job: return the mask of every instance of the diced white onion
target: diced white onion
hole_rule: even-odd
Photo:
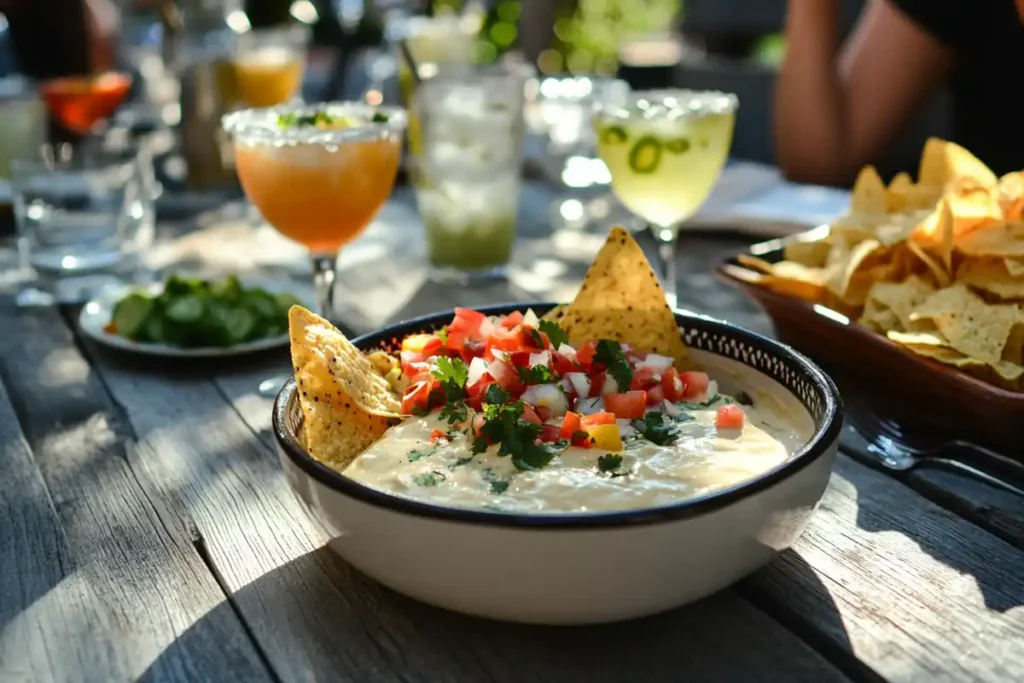
[[[673,360],[671,357],[654,354],[648,354],[645,358],[637,363],[636,368],[649,368],[657,372],[663,372],[673,365]]]
[[[565,379],[568,379],[571,383],[573,388],[578,396],[584,398],[589,395],[591,384],[589,379],[585,373],[579,372],[574,372],[565,374]]]
[[[614,378],[610,375],[606,375],[605,383],[602,388],[602,394],[617,393],[619,392],[619,388],[617,383]]]
[[[709,400],[719,395],[719,391],[717,381],[713,380],[710,380],[706,392],[706,398],[703,400]]]
[[[577,351],[571,346],[565,343],[563,343],[558,346],[557,352],[563,354],[571,360],[575,360],[577,357]]]
[[[583,414],[591,414],[603,411],[604,407],[603,399],[598,397],[580,399],[577,405],[577,411]]]
[[[531,367],[539,365],[548,366],[550,362],[551,356],[549,351],[541,351],[543,352],[530,354],[529,359],[529,366]]]
[[[488,364],[487,372],[495,379],[495,381],[500,383],[503,379],[508,371],[508,367],[507,363],[497,360],[495,360]]]
[[[477,383],[480,379],[487,371],[488,367],[488,363],[479,357],[473,357],[468,368],[467,387]]]
[[[662,403],[664,408],[664,412],[671,417],[676,417],[679,412],[678,408],[672,402],[667,399],[663,399]]]
[[[522,396],[522,400],[526,403],[536,406],[543,406],[549,408],[552,412],[552,416],[559,416],[564,414],[568,408],[568,403],[564,395],[559,389],[557,385],[551,384],[542,384],[527,387]]]
[[[619,418],[621,419],[616,419],[616,424],[618,425],[621,438],[627,438],[636,434],[636,430],[631,426],[631,420]]]
[[[535,328],[539,328],[539,320],[538,316],[534,313],[532,309],[528,309],[523,318],[523,324]]]

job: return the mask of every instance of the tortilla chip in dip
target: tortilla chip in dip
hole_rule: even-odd
[[[382,436],[400,412],[401,404],[388,382],[362,353],[345,336],[326,320],[299,306],[293,306],[289,312],[289,328],[292,360],[297,386],[297,394],[304,419],[302,433],[307,451],[318,460],[332,467],[341,468]]]
[[[677,369],[690,369],[691,362],[674,314],[668,305],[657,277],[640,247],[628,231],[621,227],[615,227],[588,270],[576,299],[568,305],[559,322],[571,340],[610,339],[673,358]]]

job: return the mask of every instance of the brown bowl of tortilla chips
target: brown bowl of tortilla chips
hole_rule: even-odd
[[[1015,452],[1024,442],[1024,171],[998,177],[961,146],[931,138],[924,149],[917,183],[901,173],[886,186],[872,166],[862,170],[853,189],[849,213],[835,222],[786,239],[763,243],[719,265],[719,274],[754,298],[770,314],[780,339],[802,349],[838,375],[851,375],[881,399],[907,403],[930,422],[952,427],[957,437]]]

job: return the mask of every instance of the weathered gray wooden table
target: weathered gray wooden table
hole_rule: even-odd
[[[1024,672],[1024,503],[953,475],[919,473],[896,479],[842,454],[821,507],[798,545],[749,579],[698,604],[647,620],[595,628],[557,629],[490,623],[444,612],[403,598],[364,578],[327,550],[322,533],[294,500],[271,450],[270,403],[255,394],[258,381],[288,367],[286,350],[232,363],[146,362],[109,353],[81,339],[71,309],[16,310],[8,293],[0,305],[0,680],[368,681],[1021,681]],[[357,330],[454,305],[571,296],[602,238],[600,231],[551,230],[547,219],[550,196],[528,187],[523,200],[524,222],[511,282],[473,291],[430,284],[424,277],[422,247],[413,212],[400,198],[388,206],[375,226],[341,259],[339,317]],[[257,269],[301,276],[301,254],[268,232],[216,216],[203,221],[204,228],[155,252],[157,262],[216,271]],[[768,333],[769,322],[741,296],[714,281],[708,270],[716,258],[745,244],[742,238],[694,237],[679,250],[686,305]],[[165,237],[188,229],[166,225]]]

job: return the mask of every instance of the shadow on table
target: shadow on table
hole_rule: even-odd
[[[280,680],[304,678],[374,681],[588,681],[805,681],[812,682],[847,681],[840,672],[788,630],[730,590],[663,615],[611,625],[572,628],[517,625],[467,617],[422,604],[384,588],[352,569],[324,546],[260,577],[231,596]],[[199,646],[191,640],[204,637],[203,621],[223,619],[232,607],[225,601],[178,638],[151,667],[145,678],[155,678],[165,662],[179,658],[175,650]],[[834,612],[824,617],[841,632],[841,618]],[[807,581],[818,581],[808,568]]]

